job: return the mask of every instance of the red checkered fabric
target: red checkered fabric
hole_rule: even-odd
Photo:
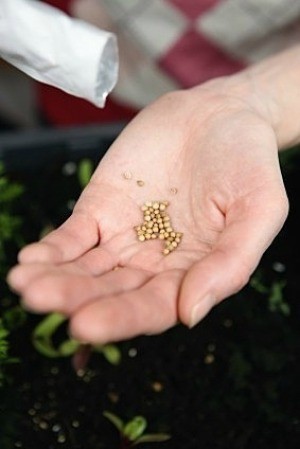
[[[137,110],[144,106],[162,94],[177,88],[190,87],[215,77],[227,75],[237,72],[249,64],[267,56],[300,40],[300,0],[294,0],[155,0],[75,0],[96,9],[100,27],[104,25],[118,36],[120,48],[120,79],[111,97],[112,101]],[[65,3],[70,4],[71,0],[46,0],[53,4]]]

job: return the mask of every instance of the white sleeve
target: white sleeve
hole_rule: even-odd
[[[57,87],[69,93],[87,100],[100,107],[104,106],[106,97],[116,84],[118,75],[118,52],[116,36],[80,20],[71,18],[57,9],[36,0],[0,0],[0,56],[7,61],[38,81]]]

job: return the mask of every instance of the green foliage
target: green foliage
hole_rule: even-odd
[[[166,441],[172,437],[168,434],[162,433],[152,433],[146,434],[144,433],[147,427],[147,423],[146,419],[142,416],[136,416],[132,419],[125,423],[121,418],[114,414],[108,411],[104,411],[103,415],[116,427],[120,434],[121,439],[123,443],[122,446],[128,448],[142,443],[157,442],[161,442]]]
[[[24,189],[19,183],[11,182],[5,174],[3,164],[0,163],[0,202],[1,206],[0,217],[0,274],[1,276],[5,275],[7,267],[6,244],[11,241],[17,243],[20,247],[20,237],[19,232],[22,221],[18,216],[14,215],[14,206],[15,202],[21,195]]]
[[[253,276],[250,281],[250,286],[254,288],[258,292],[262,294],[267,296],[268,303],[268,307],[271,312],[278,312],[286,316],[290,315],[290,309],[289,304],[285,301],[283,293],[284,288],[286,285],[286,281],[282,280],[278,281],[278,280],[273,281],[271,285],[267,286],[262,280],[262,273],[258,270]]]
[[[6,383],[7,379],[5,371],[5,368],[7,365],[19,362],[19,359],[11,357],[9,353],[10,346],[9,341],[10,333],[14,330],[22,326],[26,320],[26,314],[24,310],[19,306],[15,306],[10,308],[3,312],[0,318],[0,387]]]

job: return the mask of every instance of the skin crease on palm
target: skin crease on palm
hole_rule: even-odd
[[[214,87],[214,82],[200,87],[165,95],[145,109],[126,127],[102,160],[76,205],[73,214],[65,224],[42,240],[23,249],[19,256],[19,265],[11,270],[8,280],[12,288],[20,294],[26,307],[37,312],[61,311],[70,317],[70,331],[74,337],[86,342],[103,343],[129,338],[137,335],[159,333],[180,322],[191,327],[203,318],[213,306],[242,288],[257,265],[263,253],[277,234],[284,222],[287,214],[288,204],[278,162],[278,150],[274,132],[267,120],[249,104]],[[145,242],[138,242],[133,227],[142,223],[142,213],[140,208],[145,201],[168,200],[170,204],[167,210],[175,231],[183,233],[182,241],[177,249],[167,256],[162,255],[163,243],[158,239]],[[121,175],[126,171],[132,172],[132,179],[126,179]],[[144,180],[144,186],[138,186],[135,180]],[[179,191],[175,194],[170,191],[174,186]]]

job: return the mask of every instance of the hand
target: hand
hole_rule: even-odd
[[[124,339],[138,335],[160,333],[180,321],[191,327],[201,320],[214,306],[243,287],[265,251],[284,223],[289,208],[278,162],[278,151],[274,131],[266,118],[247,100],[220,89],[223,80],[199,87],[166,95],[145,109],[127,126],[104,157],[77,203],[72,216],[59,228],[40,241],[24,248],[19,255],[19,265],[10,272],[8,280],[13,289],[20,293],[27,307],[38,312],[60,311],[70,317],[70,330],[74,337],[87,342],[102,343]],[[133,229],[142,219],[141,207],[145,201],[169,200],[168,210],[174,229],[183,233],[182,241],[177,249],[167,256],[162,255],[162,242],[158,240],[139,242]],[[122,177],[125,172],[132,173],[132,180]],[[137,180],[144,180],[144,186],[138,186]]]

